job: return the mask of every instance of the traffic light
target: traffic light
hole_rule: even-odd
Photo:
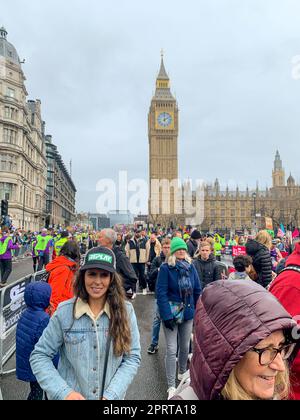
[[[6,200],[1,200],[1,216],[7,216],[8,214],[8,201]]]

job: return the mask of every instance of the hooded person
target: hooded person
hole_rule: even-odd
[[[67,240],[67,241],[60,250],[60,255],[46,266],[46,270],[49,274],[48,282],[52,290],[50,302],[50,314],[53,315],[59,304],[72,298],[74,294],[73,289],[75,277],[77,271],[79,267],[80,259],[80,253],[78,243],[75,241],[71,241]]]
[[[297,324],[272,294],[254,282],[246,282],[242,280],[220,280],[209,285],[204,291],[198,303],[194,321],[194,352],[190,367],[190,380],[180,386],[173,399],[200,400],[261,400],[284,399],[288,398],[289,392],[289,368],[287,362],[293,360],[299,349],[299,337]]]
[[[288,312],[294,317],[299,316],[300,312],[300,243],[296,243],[294,251],[286,261],[286,266],[271,284],[269,290],[279,301]],[[291,369],[292,375],[292,390],[291,397],[297,400],[300,400],[300,353],[294,361]]]
[[[39,385],[32,371],[29,361],[30,356],[35,346],[49,322],[50,318],[48,314],[44,311],[49,307],[51,292],[51,288],[46,282],[36,282],[32,283],[29,283],[25,289],[24,298],[27,308],[23,313],[18,323],[16,333],[16,375],[19,380],[30,383],[31,391],[27,399],[30,400],[39,400],[43,399],[43,391]],[[58,360],[58,356],[56,356],[54,360],[54,365],[57,366]]]

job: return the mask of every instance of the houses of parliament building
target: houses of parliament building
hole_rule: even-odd
[[[273,180],[272,187],[261,191],[258,186],[253,191],[248,188],[244,191],[240,191],[238,187],[233,191],[227,189],[222,191],[218,179],[211,185],[203,185],[203,216],[201,224],[195,223],[202,231],[229,230],[241,230],[256,228],[266,228],[266,218],[272,219],[274,228],[282,223],[287,227],[300,227],[300,186],[296,184],[295,179],[290,175],[287,180],[280,155],[278,150],[276,153],[272,175]],[[186,225],[186,218],[184,211],[178,212],[174,203],[175,199],[175,189],[174,180],[178,180],[178,139],[179,119],[178,104],[170,89],[170,81],[164,66],[164,61],[162,56],[160,70],[156,82],[156,91],[151,103],[148,119],[149,159],[149,222],[155,225],[168,226]],[[153,180],[167,180],[173,187],[169,198],[161,188],[154,187]],[[194,191],[191,197],[193,204],[196,199]],[[169,207],[164,207],[165,200],[169,200]],[[169,208],[169,212],[163,212],[163,208]]]

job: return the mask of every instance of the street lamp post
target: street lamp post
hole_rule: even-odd
[[[25,191],[26,193],[25,188],[25,178],[23,177],[22,176],[21,180],[23,184],[23,211],[22,226],[22,230],[24,230],[25,226]]]

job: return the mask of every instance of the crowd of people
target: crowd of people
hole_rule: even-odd
[[[152,292],[155,298],[153,326],[147,353],[152,358],[159,350],[159,334],[162,329],[166,344],[165,364],[168,399],[226,399],[230,400],[281,399],[300,399],[300,336],[297,323],[300,313],[300,238],[276,238],[267,231],[261,231],[253,237],[240,236],[227,238],[219,234],[203,234],[198,230],[159,230],[150,232],[140,229],[118,232],[112,229],[105,229],[100,232],[67,232],[54,233],[43,229],[30,243],[35,270],[46,268],[46,281],[29,284],[25,292],[26,310],[19,321],[17,331],[17,378],[30,383],[31,391],[28,399],[123,399],[140,366],[141,354],[139,331],[133,303],[139,293],[142,297]],[[0,258],[4,247],[9,254],[14,246],[8,231],[3,231],[0,248]],[[233,258],[232,265],[220,258],[235,247],[240,247],[239,254]],[[81,254],[85,254],[84,263],[80,264]],[[8,280],[2,277],[2,286]]]

